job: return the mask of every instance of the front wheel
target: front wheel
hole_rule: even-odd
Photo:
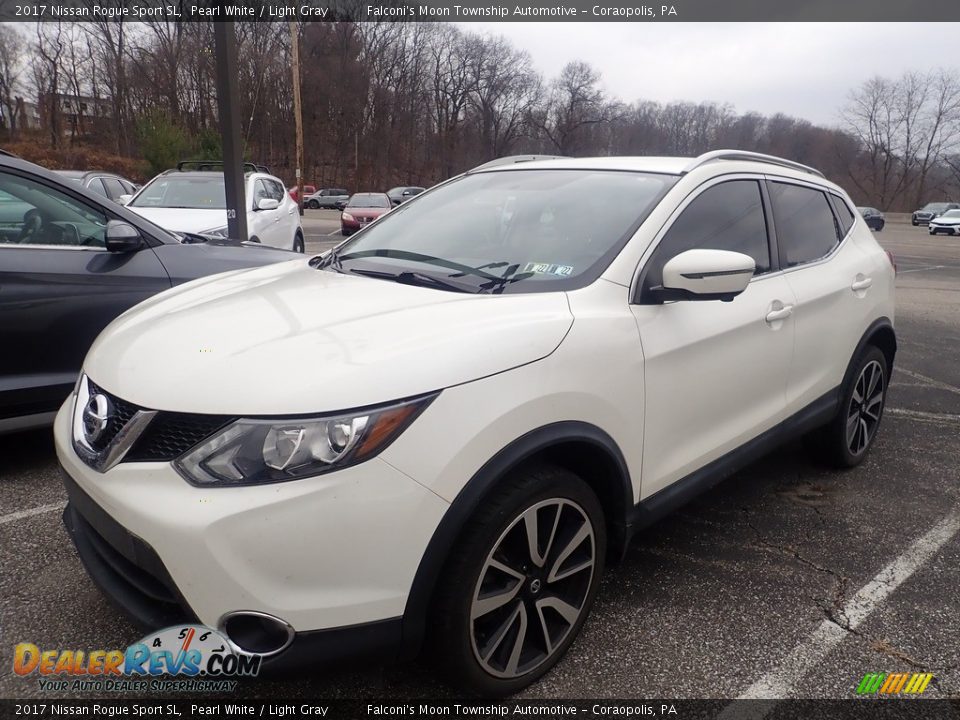
[[[836,416],[826,425],[808,436],[809,444],[814,453],[830,465],[841,468],[851,468],[863,461],[875,439],[883,414],[889,375],[889,370],[884,353],[875,346],[868,346],[857,359],[852,373],[841,394],[840,403]]]
[[[319,208],[319,204],[316,200],[312,200],[307,202],[307,208],[312,209],[317,209]]]
[[[603,567],[606,548],[606,529],[602,510],[593,491],[575,475],[558,467],[542,465],[515,472],[493,499],[486,501],[464,530],[440,581],[433,609],[436,623],[431,639],[440,668],[454,684],[487,697],[515,693],[537,680],[556,664],[576,638],[594,601]]]
[[[302,235],[299,233],[297,233],[294,239],[293,246],[293,252],[304,254],[305,250],[304,241]]]

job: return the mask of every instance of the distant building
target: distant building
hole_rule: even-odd
[[[107,122],[113,115],[113,104],[112,99],[66,93],[56,93],[55,98],[56,111],[59,116],[60,134],[72,136],[88,135],[100,132],[109,127]],[[54,106],[48,94],[41,94],[38,114],[41,127],[49,127]]]

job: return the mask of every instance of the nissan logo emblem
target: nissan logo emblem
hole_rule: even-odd
[[[102,394],[95,394],[90,397],[83,411],[82,420],[85,438],[89,444],[96,443],[105,432],[110,422],[112,410],[111,405],[107,397]]]

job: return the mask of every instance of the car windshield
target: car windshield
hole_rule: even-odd
[[[922,210],[929,212],[942,212],[947,209],[948,205],[947,203],[930,203],[925,206]]]
[[[674,176],[633,172],[559,169],[496,171],[467,175],[431,191],[415,203],[402,205],[335,250],[323,266],[337,271],[407,279],[427,275],[460,285],[461,291],[504,293],[540,292],[581,287],[596,279],[675,180]]]
[[[380,195],[364,194],[358,194],[351,197],[347,204],[348,207],[357,208],[390,208],[389,201],[384,197]]]
[[[155,178],[130,203],[131,207],[157,208],[226,209],[224,182],[223,175],[206,176],[189,176],[165,175]]]
[[[960,218],[960,210],[955,209],[946,212],[940,217],[945,218]]]

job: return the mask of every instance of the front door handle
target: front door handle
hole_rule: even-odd
[[[792,314],[794,305],[787,305],[778,309],[772,310],[766,314],[765,319],[766,323],[772,323],[784,320]]]
[[[855,280],[851,286],[851,290],[856,291],[854,292],[865,290],[872,286],[872,278],[868,277],[864,277],[860,276],[857,280]]]

